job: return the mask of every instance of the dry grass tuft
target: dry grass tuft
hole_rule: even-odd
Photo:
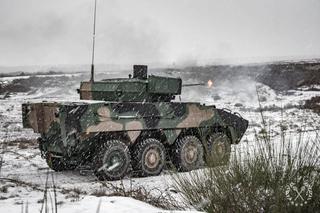
[[[142,201],[159,208],[169,210],[183,210],[184,206],[180,203],[176,202],[176,199],[171,196],[167,191],[163,191],[159,189],[155,188],[151,189],[147,189],[146,187],[140,185],[138,186],[133,186],[131,181],[130,187],[126,187],[121,180],[120,184],[116,184],[111,182],[100,182],[103,187],[93,192],[92,195],[100,197],[103,196],[117,196],[130,197]]]

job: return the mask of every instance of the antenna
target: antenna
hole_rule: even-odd
[[[95,48],[95,42],[96,26],[96,12],[97,0],[95,0],[94,11],[94,17],[93,32],[93,39],[92,54],[91,72],[91,76],[90,81],[93,82],[94,82],[94,64]]]

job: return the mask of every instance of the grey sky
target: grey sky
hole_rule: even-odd
[[[320,57],[320,0],[170,0],[98,0],[96,63],[117,64],[146,63],[158,62],[170,64],[191,62],[210,63],[223,59],[227,61],[238,60],[249,60],[253,61],[268,58],[274,59]],[[86,64],[90,63],[91,45],[93,0],[0,0],[0,65]]]

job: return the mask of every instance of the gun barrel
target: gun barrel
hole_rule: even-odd
[[[182,87],[186,87],[195,86],[205,86],[208,84],[204,83],[195,83],[191,84],[183,84]]]

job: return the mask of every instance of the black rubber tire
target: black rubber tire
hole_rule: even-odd
[[[130,153],[128,147],[124,143],[119,140],[110,140],[99,147],[95,157],[94,158],[94,173],[98,179],[102,181],[105,180],[116,180],[123,179],[126,175],[131,165],[130,160]],[[112,169],[112,165],[108,166],[111,163],[114,165],[119,164],[119,165]],[[111,162],[110,161],[115,161]]]
[[[160,174],[165,164],[165,158],[166,160],[165,152],[165,148],[163,144],[158,140],[153,138],[148,138],[138,143],[133,147],[133,149],[132,166],[137,175],[142,177],[147,176],[155,176]],[[153,156],[157,157],[156,161],[154,167],[151,162],[146,162],[148,155],[152,158],[150,151],[153,151]]]
[[[208,138],[207,143],[208,144],[207,148],[205,152],[205,160],[207,165],[210,166],[216,166],[227,165],[229,162],[231,154],[231,140],[225,133],[219,132],[211,134]]]
[[[200,168],[203,166],[204,153],[203,146],[200,140],[195,136],[184,136],[176,141],[173,148],[172,159],[173,163],[176,167],[178,171],[189,171]],[[186,153],[191,147],[193,150],[193,152]],[[188,159],[188,157],[190,157],[193,159]],[[187,154],[191,154],[191,156],[189,155]]]
[[[50,156],[48,153],[46,156],[46,160],[48,167],[55,171],[60,171],[73,170],[77,167],[76,165],[68,164],[65,159],[61,158],[50,157]]]

